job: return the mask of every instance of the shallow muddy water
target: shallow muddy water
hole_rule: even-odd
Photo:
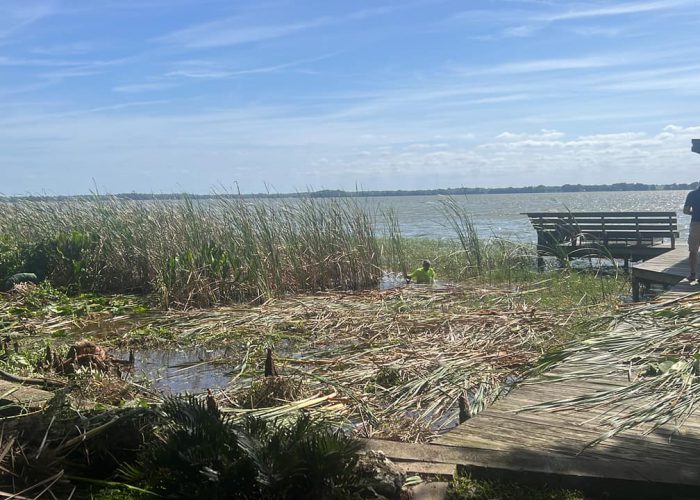
[[[228,359],[228,349],[210,350],[200,348],[188,350],[143,350],[134,352],[135,362],[132,377],[136,381],[144,379],[152,388],[166,394],[187,393],[202,393],[209,389],[213,391],[225,388],[233,377],[232,372],[233,368],[232,364]],[[117,351],[112,351],[116,357],[127,358],[129,352]]]

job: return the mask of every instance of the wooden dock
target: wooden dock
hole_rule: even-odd
[[[640,297],[640,289],[641,285],[660,284],[668,287],[675,286],[681,282],[689,273],[689,254],[686,247],[671,250],[659,256],[642,263],[636,264],[632,267],[632,277],[633,297],[636,302]]]
[[[624,411],[623,405],[582,407],[560,411],[548,409],[533,410],[531,406],[605,392],[630,385],[637,375],[629,373],[625,357],[603,350],[566,360],[541,376],[525,382],[478,415],[436,439],[430,445],[372,442],[367,447],[383,450],[390,458],[401,461],[413,461],[430,464],[454,464],[476,477],[497,478],[603,493],[611,498],[700,498],[700,411],[696,411],[678,428],[671,422],[655,430],[642,426],[626,430],[597,444],[590,446],[610,429],[608,419]],[[686,250],[675,250],[637,266],[641,277],[670,285],[677,284],[688,272]],[[674,301],[700,291],[700,287],[682,284],[657,300]],[[634,331],[634,325],[626,325],[641,339],[650,333]],[[601,374],[600,366],[610,367],[608,372]]]

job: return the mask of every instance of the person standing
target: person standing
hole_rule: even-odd
[[[435,279],[435,271],[431,267],[431,262],[428,260],[423,260],[422,267],[405,276],[408,283],[413,279],[418,284],[433,284]],[[699,219],[700,217],[700,208],[698,208]]]
[[[683,209],[683,213],[687,215],[691,215],[691,219],[688,240],[690,269],[690,273],[686,279],[691,282],[696,281],[697,277],[696,272],[697,268],[698,252],[700,248],[700,181],[696,189],[688,193]]]

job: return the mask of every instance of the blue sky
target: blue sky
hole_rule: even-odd
[[[97,189],[103,192],[153,192],[230,190],[287,192],[311,189],[408,189],[466,186],[517,186],[537,184],[635,182],[690,182],[700,178],[700,156],[690,153],[690,138],[700,136],[700,0],[560,1],[537,0],[463,1],[435,0],[336,1],[110,0],[0,0],[0,192],[8,195],[32,193],[75,194]]]

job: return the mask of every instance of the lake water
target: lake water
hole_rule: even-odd
[[[495,237],[524,242],[536,241],[536,234],[523,212],[550,211],[674,211],[678,213],[681,241],[686,238],[690,217],[681,214],[687,191],[645,191],[641,192],[540,193],[520,194],[485,194],[453,197],[471,214],[480,236],[488,238]],[[396,196],[392,197],[375,197],[363,199],[362,203],[373,209],[393,209],[397,212],[403,235],[411,237],[444,238],[455,238],[453,230],[446,226],[440,199],[446,199],[440,196]],[[377,224],[381,231],[383,224],[380,216]]]

